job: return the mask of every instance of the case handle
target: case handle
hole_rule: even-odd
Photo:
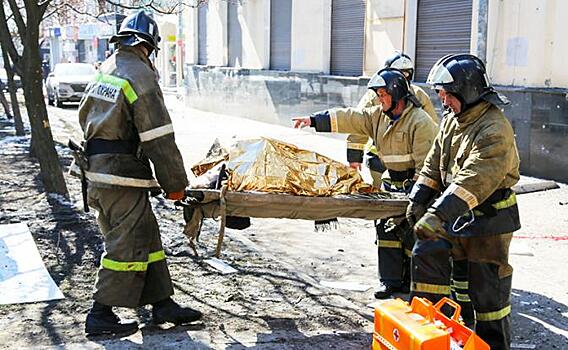
[[[454,308],[454,312],[451,318],[453,320],[457,322],[459,322],[459,318],[461,313],[461,306],[456,302],[446,297],[444,297],[435,304],[434,307],[437,311],[441,312],[441,308],[446,304]]]

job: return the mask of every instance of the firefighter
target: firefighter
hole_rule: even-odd
[[[513,232],[520,228],[519,214],[515,194],[510,188],[519,181],[519,158],[512,127],[498,106],[507,103],[504,97],[497,94],[489,82],[483,62],[469,53],[442,57],[431,70],[428,79],[450,112],[443,120],[440,131],[425,161],[417,181],[410,195],[411,203],[406,211],[409,222],[416,222],[414,229],[418,239],[413,249],[411,295],[427,297],[434,302],[451,292],[451,268],[453,264],[454,289],[471,299],[475,312],[476,321],[475,330],[493,349],[510,349],[512,267],[508,264],[508,251]],[[456,280],[456,275],[462,276],[462,282],[469,280],[469,285]]]
[[[347,139],[347,159],[351,167],[360,171],[364,156],[364,151],[366,151],[367,161],[367,165],[373,180],[373,185],[378,188],[381,184],[381,178],[382,174],[386,169],[377,154],[376,146],[368,147],[368,138],[360,135],[349,135]],[[439,120],[432,102],[426,92],[418,86],[412,83],[414,72],[413,62],[407,54],[397,51],[385,61],[384,68],[395,68],[400,70],[409,82],[412,91],[422,105],[422,109],[429,115],[437,125]],[[368,89],[359,102],[356,108],[360,109],[377,105],[376,94],[372,89]]]
[[[161,188],[170,200],[182,199],[188,182],[181,155],[175,143],[173,128],[157,79],[156,72],[148,56],[157,49],[160,39],[156,22],[144,12],[140,11],[125,18],[118,33],[109,40],[118,46],[118,50],[104,62],[95,78],[90,84],[79,108],[79,119],[86,142],[85,152],[88,159],[87,169],[83,169],[88,182],[88,204],[98,211],[98,223],[105,240],[105,248],[95,284],[94,303],[87,316],[85,330],[88,335],[126,333],[137,332],[138,326],[136,322],[123,322],[113,313],[112,306],[133,308],[150,304],[154,323],[169,323],[182,324],[197,320],[202,316],[199,311],[180,306],[171,299],[174,292],[159,233],[158,225],[149,200],[149,192]],[[157,181],[154,177],[149,163],[152,162]]]
[[[389,191],[404,192],[409,191],[415,178],[415,172],[422,167],[423,161],[437,133],[437,126],[428,115],[420,107],[420,103],[412,93],[407,80],[399,70],[392,68],[384,68],[375,74],[367,86],[377,94],[380,105],[362,109],[346,108],[332,109],[316,113],[309,117],[301,117],[293,118],[296,127],[310,126],[321,132],[337,132],[357,134],[372,139],[388,172],[383,175],[383,187]],[[405,280],[409,280],[409,264],[408,260],[414,241],[412,231],[405,219],[395,219],[387,230],[382,224],[378,230],[379,262],[379,272],[381,283],[375,294],[375,298],[387,298],[395,292],[407,291]]]

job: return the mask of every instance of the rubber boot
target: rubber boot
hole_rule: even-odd
[[[176,303],[170,298],[169,298],[153,304],[152,314],[153,316],[153,322],[156,324],[161,324],[167,322],[179,325],[188,323],[199,320],[202,316],[202,312],[186,307],[182,307]]]
[[[138,331],[138,323],[135,321],[121,321],[117,315],[112,310],[113,307],[101,304],[95,301],[91,309],[87,315],[85,326],[85,333],[90,336],[106,334],[122,334],[126,333],[131,334]]]
[[[374,296],[377,299],[386,299],[391,298],[394,293],[408,293],[409,291],[410,290],[404,288],[401,286],[395,286],[383,283],[380,283],[378,289],[375,291]]]

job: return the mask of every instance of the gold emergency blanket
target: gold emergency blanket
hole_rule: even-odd
[[[229,176],[227,183],[227,191],[246,192],[253,192],[281,193],[305,196],[331,196],[343,194],[364,193],[374,192],[372,185],[364,183],[363,179],[357,171],[341,163],[319,154],[311,151],[300,149],[294,145],[270,138],[261,138],[237,142],[230,150],[227,155],[216,156],[202,161],[192,168],[197,177],[224,160],[227,160],[227,169]]]

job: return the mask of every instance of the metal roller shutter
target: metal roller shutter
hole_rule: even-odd
[[[275,70],[290,70],[291,54],[291,22],[292,0],[273,0],[271,1],[270,48],[270,69]]]
[[[240,24],[238,18],[238,10],[240,5],[239,1],[235,3],[231,2],[228,5],[228,66],[233,67],[242,67],[242,32]]]
[[[472,10],[472,0],[419,0],[418,5],[416,42],[416,53],[415,64],[416,68],[415,81],[425,81],[432,66],[438,59],[447,54],[462,53],[470,53]]]
[[[362,74],[364,58],[364,35],[365,13],[365,0],[332,0],[331,46],[331,55],[330,70],[332,75],[360,76]]]
[[[207,65],[207,20],[208,6],[204,5],[198,8],[198,64],[203,65]]]

